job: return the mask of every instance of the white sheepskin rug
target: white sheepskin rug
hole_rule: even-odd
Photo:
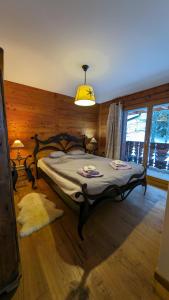
[[[30,193],[23,197],[21,201],[17,204],[20,210],[17,220],[22,226],[21,230],[20,231],[20,236],[22,237],[27,236],[43,227],[63,215],[63,210],[57,209],[55,204],[47,199],[47,197],[45,194],[37,193]]]

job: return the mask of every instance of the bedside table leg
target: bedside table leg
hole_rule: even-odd
[[[35,185],[35,179],[33,175],[32,178],[32,189],[36,189],[37,187]]]
[[[12,164],[12,179],[13,187],[14,191],[18,191],[16,189],[16,185],[18,177],[18,173],[16,169],[16,164],[12,159],[10,160]]]
[[[16,185],[18,177],[18,174],[16,170],[14,170],[12,171],[12,175],[13,187],[14,191],[18,191],[16,189]]]

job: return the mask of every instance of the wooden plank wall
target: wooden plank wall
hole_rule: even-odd
[[[115,99],[105,103],[100,104],[99,107],[99,153],[101,153],[105,151],[106,136],[106,123],[110,104],[114,102],[116,103],[120,101],[123,105],[124,109],[134,109],[134,108],[143,106],[148,105],[153,103],[156,104],[164,102],[169,102],[169,84],[165,84],[160,86],[142,91],[129,95]]]
[[[13,141],[18,138],[22,140],[26,148],[22,151],[23,155],[32,152],[33,144],[30,138],[32,136],[36,133],[39,134],[42,139],[62,132],[66,132],[77,135],[85,134],[89,137],[95,136],[97,139],[98,119],[98,105],[86,108],[75,106],[71,97],[66,96],[27,86],[7,81],[5,81],[5,92],[7,115],[9,142],[11,145]]]
[[[15,83],[5,81],[5,90],[9,139],[10,144],[17,138],[21,139],[25,145],[24,154],[32,152],[33,144],[30,137],[36,133],[38,133],[42,139],[61,132],[67,132],[78,135],[85,134],[89,137],[95,136],[99,141],[99,152],[100,154],[105,151],[106,136],[106,123],[110,104],[114,102],[119,102],[123,103],[124,109],[131,109],[153,103],[169,102],[169,84],[164,85],[115,99],[105,103],[91,107],[79,107],[74,104],[72,98],[67,96]]]

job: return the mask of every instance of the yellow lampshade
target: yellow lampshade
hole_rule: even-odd
[[[15,140],[12,145],[11,148],[23,148],[24,146],[24,144],[19,140]]]
[[[75,100],[74,104],[75,103],[76,105],[83,106],[91,106],[95,104],[95,97],[93,87],[89,85],[80,85],[77,90]]]

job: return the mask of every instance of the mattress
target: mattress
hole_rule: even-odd
[[[83,197],[75,198],[75,194],[81,190],[81,186],[85,183],[87,186],[88,193],[92,195],[99,194],[106,188],[111,185],[115,184],[119,186],[122,186],[126,184],[133,174],[142,174],[144,169],[142,165],[138,165],[134,163],[130,163],[131,169],[127,170],[114,170],[110,165],[111,159],[86,154],[82,156],[75,156],[66,155],[60,158],[54,159],[48,157],[38,160],[38,167],[42,169],[60,188],[60,189],[74,200],[74,201],[81,202],[83,201]],[[86,165],[95,165],[98,170],[103,173],[103,177],[95,178],[85,178],[77,173],[78,170]]]
[[[75,193],[81,191],[81,187],[77,184],[74,183],[69,180],[58,174],[53,170],[45,163],[43,158],[42,158],[38,160],[38,162],[37,166],[46,174],[51,178],[54,183],[59,186],[59,188],[73,200],[77,202],[81,202],[84,201],[83,196],[78,197],[80,198],[75,198]]]

